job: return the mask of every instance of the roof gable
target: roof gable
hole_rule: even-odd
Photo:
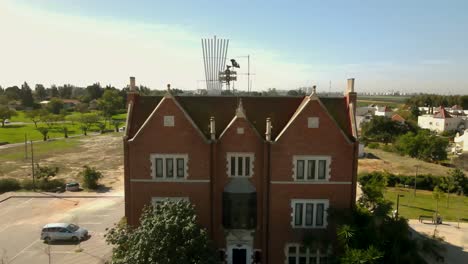
[[[206,138],[210,138],[210,131],[209,127],[210,117],[214,116],[216,123],[216,137],[218,138],[233,119],[240,99],[242,103],[248,121],[261,137],[265,136],[266,124],[266,118],[270,117],[273,129],[271,137],[275,139],[288,123],[297,111],[305,97],[262,97],[248,96],[244,97],[226,96],[174,96],[174,101],[189,118],[189,119]],[[132,138],[150,116],[162,99],[162,96],[138,96],[133,103],[132,110],[128,117],[129,123],[129,137]],[[347,105],[344,97],[324,97],[319,99],[327,112],[342,131],[349,139],[352,138],[352,134]]]

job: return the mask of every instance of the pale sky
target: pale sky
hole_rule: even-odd
[[[347,78],[356,77],[356,90],[365,92],[397,90],[405,92],[431,92],[451,94],[468,94],[468,80],[465,76],[468,68],[468,6],[467,1],[381,1],[304,1],[230,1],[231,13],[226,13],[226,3],[222,1],[158,1],[80,0],[70,1],[48,0],[0,0],[0,86],[6,87],[28,82],[32,88],[36,83],[61,85],[66,83],[83,86],[98,82],[122,88],[128,83],[129,76],[135,76],[138,83],[154,89],[164,89],[167,83],[182,89],[204,88],[204,71],[200,38],[217,37],[230,39],[228,58],[236,58],[241,65],[240,73],[246,72],[246,59],[237,57],[250,54],[253,90],[262,90],[274,87],[278,89],[294,89],[301,86],[318,85],[318,91],[328,91],[331,80],[332,91],[344,91]],[[240,76],[235,88],[245,90],[247,83],[244,76]]]

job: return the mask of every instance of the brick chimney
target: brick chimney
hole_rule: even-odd
[[[137,92],[136,85],[136,81],[135,77],[130,77],[130,92]]]
[[[357,98],[357,94],[354,90],[354,83],[355,79],[353,78],[351,78],[347,80],[347,88],[345,96],[346,96],[347,104],[349,108],[351,103],[352,104],[354,109],[354,113],[356,110]]]
[[[127,94],[127,105],[131,102],[135,103],[139,96],[136,86],[136,81],[135,77],[130,77],[130,82],[129,91]]]

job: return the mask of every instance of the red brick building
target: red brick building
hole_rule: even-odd
[[[329,249],[321,247],[307,249],[301,246],[304,236],[322,236],[333,229],[327,218],[327,208],[349,209],[354,205],[355,199],[358,148],[354,115],[356,100],[354,89],[354,79],[349,79],[345,97],[318,97],[315,93],[301,97],[172,96],[169,87],[166,96],[140,96],[135,89],[135,80],[131,77],[131,91],[128,96],[128,117],[124,142],[125,164],[125,214],[130,224],[137,225],[142,208],[146,205],[165,198],[178,199],[187,199],[195,206],[200,224],[206,228],[220,250],[225,251],[226,263],[252,263],[253,256],[261,257],[261,263],[325,263]]]

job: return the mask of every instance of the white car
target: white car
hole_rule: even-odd
[[[80,241],[88,237],[88,230],[85,229],[73,224],[65,223],[51,223],[44,226],[41,233],[41,239],[48,243],[54,240],[70,240],[76,242]]]

